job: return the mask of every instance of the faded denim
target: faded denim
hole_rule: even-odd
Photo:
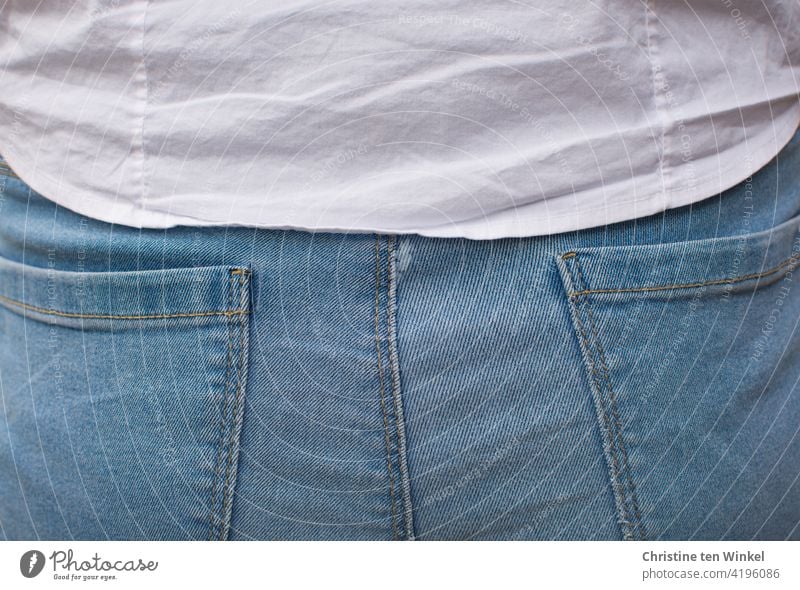
[[[751,180],[693,206],[626,223],[547,237],[485,241],[227,228],[132,229],[83,218],[42,198],[4,167],[0,173],[0,530],[6,539],[800,539],[800,291],[796,269],[800,254],[800,135]]]

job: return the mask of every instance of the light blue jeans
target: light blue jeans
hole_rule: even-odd
[[[12,539],[800,539],[800,273],[800,135],[772,163],[742,184],[702,203],[632,222],[548,237],[489,241],[256,230],[244,228],[137,230],[87,219],[51,204],[4,168],[0,176],[0,534]]]

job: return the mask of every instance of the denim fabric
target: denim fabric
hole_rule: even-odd
[[[480,241],[231,228],[140,230],[98,222],[55,206],[3,168],[0,177],[0,533],[15,539],[800,539],[800,290],[795,286],[800,249],[800,135],[775,160],[746,182],[693,206],[630,222],[550,237]]]

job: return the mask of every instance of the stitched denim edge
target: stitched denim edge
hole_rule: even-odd
[[[384,438],[389,488],[390,516],[393,540],[400,539],[398,530],[393,456],[394,452],[392,430],[386,402],[386,390],[383,364],[385,339],[382,339],[381,313],[382,307],[382,266],[381,259],[382,255],[381,240],[380,236],[375,236],[375,288],[374,313],[375,345],[379,392],[379,399],[384,431]]]
[[[227,316],[227,344],[225,386],[220,404],[220,423],[209,519],[209,540],[226,540],[229,536],[232,514],[232,506],[237,472],[240,436],[242,427],[247,370],[247,355],[249,340],[249,314],[232,314]],[[232,269],[228,281],[228,309],[250,310],[250,297],[249,292],[251,272],[247,269]]]
[[[401,477],[406,540],[415,540],[415,535],[413,523],[413,509],[410,479],[408,468],[405,426],[400,380],[399,355],[397,345],[396,311],[397,303],[397,283],[395,237],[391,236],[387,239],[388,276],[387,329],[388,333],[389,361],[391,366],[392,394],[396,425],[399,470]]]
[[[394,308],[396,298],[394,268],[392,260],[394,237],[375,235],[375,315],[375,344],[380,407],[383,421],[389,489],[390,516],[393,540],[410,540],[414,539],[410,485],[406,457],[404,422],[399,384],[399,369],[395,335]]]
[[[166,319],[195,318],[222,316],[226,317],[249,314],[249,310],[238,309],[218,310],[213,310],[185,313],[145,314],[133,314],[129,315],[117,314],[102,314],[71,312],[42,308],[9,298],[0,295],[0,305],[18,309],[24,311],[47,316],[52,316],[64,318],[79,319],[122,320],[143,320]]]
[[[167,320],[214,321],[251,313],[252,303],[246,310],[230,307],[227,300],[226,285],[231,272],[242,272],[234,266],[165,268],[148,270],[102,271],[79,272],[24,264],[0,256],[0,306],[18,314],[52,324],[80,329],[93,328],[111,329],[134,326],[136,322],[151,322]]]
[[[782,271],[786,274],[793,271],[800,262],[800,254],[795,254],[773,267],[761,272],[748,274],[722,279],[690,283],[681,283],[665,285],[658,285],[643,287],[621,288],[586,289],[569,292],[568,296],[573,297],[591,295],[653,292],[702,288],[710,286],[723,286],[770,277]],[[577,264],[576,252],[570,252],[561,257],[565,260],[575,259]]]
[[[578,257],[573,251],[557,257],[557,262],[565,288],[572,318],[586,366],[603,441],[604,452],[608,466],[623,539],[628,540],[645,540],[646,538],[634,482],[629,466],[628,455],[622,431],[622,422],[618,413],[616,394],[613,389],[605,355],[591,308],[590,298]]]
[[[779,280],[782,275],[800,262],[800,251],[795,244],[800,238],[800,214],[769,228],[756,232],[741,232],[731,235],[685,241],[623,246],[597,246],[577,248],[562,254],[566,262],[577,256],[582,266],[591,272],[591,288],[575,289],[569,295],[591,295],[595,297],[615,297],[630,294],[646,294],[671,296],[671,292],[678,292],[707,287],[727,290],[760,288]]]

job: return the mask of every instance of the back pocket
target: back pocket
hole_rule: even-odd
[[[5,536],[11,539],[225,539],[228,533],[246,385],[250,274],[247,268],[216,267],[126,272],[68,272],[28,266],[0,258],[0,392],[3,396],[0,417],[0,518]]]
[[[800,369],[800,339],[796,331],[800,310],[800,289],[793,281],[800,255],[799,219],[795,218],[767,232],[723,238],[646,246],[585,248],[559,254],[557,260],[595,404],[623,537],[629,539],[734,539],[798,537],[800,517],[800,487],[796,482],[800,467],[800,397],[796,392]]]

